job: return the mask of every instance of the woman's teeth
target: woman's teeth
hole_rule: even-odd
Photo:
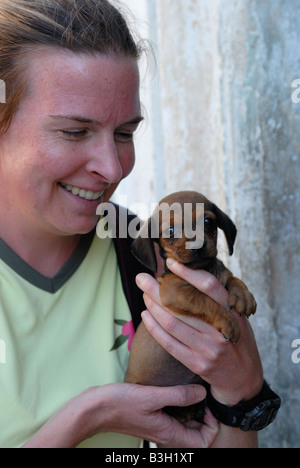
[[[60,185],[66,190],[70,192],[74,195],[84,199],[86,200],[93,201],[98,199],[102,197],[104,191],[98,192],[94,192],[85,190],[78,187],[73,186],[64,184],[60,182],[59,185]]]

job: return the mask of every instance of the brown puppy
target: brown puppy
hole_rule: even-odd
[[[233,275],[217,257],[217,228],[223,229],[227,241],[230,255],[232,255],[237,230],[230,218],[204,196],[196,192],[178,192],[163,199],[159,204],[151,217],[142,227],[137,238],[133,244],[133,253],[145,266],[156,272],[157,266],[154,243],[158,244],[160,255],[164,261],[164,272],[158,279],[160,286],[160,294],[163,305],[178,314],[183,314],[197,317],[212,325],[222,333],[227,341],[235,343],[240,339],[239,325],[230,310],[225,309],[203,293],[169,271],[166,265],[166,260],[169,256],[193,269],[203,269],[215,275],[229,292],[229,308],[234,309],[240,314],[248,317],[256,312],[256,301],[244,283]],[[203,383],[202,379],[191,372],[160,347],[141,323],[133,340],[129,365],[125,381],[145,385],[168,386],[192,383]],[[186,410],[181,414],[167,411],[182,422],[192,418],[201,420],[203,415],[203,406],[200,405],[200,414],[185,414]],[[204,221],[204,238],[199,239],[197,226],[203,227]],[[185,214],[190,213],[189,219]]]

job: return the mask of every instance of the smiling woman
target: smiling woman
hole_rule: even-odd
[[[31,66],[27,72],[29,84],[8,129],[1,137],[0,146],[2,157],[1,179],[3,183],[0,189],[3,198],[10,194],[7,202],[10,206],[6,228],[0,229],[4,240],[9,240],[11,247],[34,268],[41,268],[40,262],[29,256],[28,246],[20,241],[25,238],[40,239],[45,231],[55,239],[68,235],[75,241],[79,235],[90,232],[97,223],[96,209],[101,200],[107,201],[121,180],[131,172],[134,164],[134,148],[132,136],[140,121],[139,76],[136,61],[129,57],[83,54],[40,45],[26,57]],[[61,258],[61,265],[56,265],[57,271],[63,264],[66,258]],[[14,234],[8,233],[14,225]],[[43,274],[48,273],[43,265]],[[64,238],[71,245],[70,239]]]
[[[6,105],[0,105],[0,122],[2,157],[2,179],[7,181],[2,193],[11,194],[7,206],[12,218],[16,216],[22,225],[17,238],[12,238],[10,233],[1,232],[3,239],[10,239],[11,246],[35,268],[38,263],[21,251],[21,238],[32,236],[32,217],[35,210],[36,227],[56,233],[75,235],[89,232],[96,224],[96,205],[103,199],[108,200],[121,180],[132,170],[134,162],[133,134],[140,120],[139,85],[137,62],[143,50],[141,43],[134,40],[122,14],[106,0],[82,0],[63,2],[58,0],[44,1],[3,0],[0,10],[0,76],[7,85]],[[19,141],[22,140],[22,155],[17,159]],[[29,121],[25,115],[32,115]],[[12,178],[12,160],[14,174]]]
[[[4,222],[0,225],[0,259],[1,299],[0,303],[1,363],[4,359],[4,342],[10,348],[10,357],[6,373],[0,374],[0,412],[5,421],[10,421],[0,435],[0,446],[20,446],[35,435],[41,444],[40,430],[57,410],[86,388],[122,381],[128,358],[126,345],[114,353],[109,353],[117,332],[112,325],[118,312],[129,322],[132,317],[121,285],[116,254],[112,242],[100,242],[94,231],[98,219],[96,209],[101,200],[108,200],[120,181],[132,170],[134,163],[133,135],[142,119],[140,106],[138,60],[143,49],[134,39],[120,10],[105,0],[29,0],[5,0],[0,3],[0,78],[6,85],[6,103],[0,103],[0,214]],[[46,437],[47,444],[62,446],[74,433],[74,423],[67,415],[66,426],[59,431],[59,418]],[[138,438],[97,436],[90,445],[123,444],[128,446],[140,444]],[[90,436],[85,433],[67,445],[77,445]],[[48,355],[55,363],[55,374],[47,364]],[[64,375],[68,375],[59,393],[52,386],[58,388]],[[13,375],[19,376],[19,393],[15,387]],[[59,339],[59,330],[65,320],[64,333]],[[67,310],[72,310],[72,325],[68,319]],[[21,409],[19,419],[15,413],[16,406]],[[79,413],[83,415],[86,407],[81,404]],[[59,352],[57,356],[53,348],[54,341]],[[76,357],[67,364],[69,354]],[[107,432],[102,426],[97,433]],[[108,318],[103,324],[104,311]],[[22,316],[14,315],[17,309]]]

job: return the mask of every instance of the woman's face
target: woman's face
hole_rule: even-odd
[[[97,220],[96,209],[100,202],[108,200],[121,180],[129,174],[134,164],[134,152],[133,135],[141,119],[139,92],[139,74],[135,59],[82,53],[78,54],[67,51],[48,47],[39,50],[30,56],[28,67],[28,91],[21,102],[8,130],[0,139],[0,184],[1,204],[5,203],[6,211],[15,224],[12,228],[32,230],[60,235],[70,235],[89,232],[95,227]]]

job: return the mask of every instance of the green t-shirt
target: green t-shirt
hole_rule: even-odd
[[[82,237],[80,244],[68,262],[54,278],[50,279],[36,272],[21,259],[4,243],[0,240],[0,448],[18,448],[28,441],[54,413],[68,401],[89,387],[122,382],[127,366],[129,354],[128,342],[124,336],[130,328],[131,315],[123,290],[113,242],[109,239],[100,239],[96,236],[88,235]],[[104,448],[138,447],[141,440],[127,435],[103,433],[83,442],[79,447],[88,448],[106,447]]]

